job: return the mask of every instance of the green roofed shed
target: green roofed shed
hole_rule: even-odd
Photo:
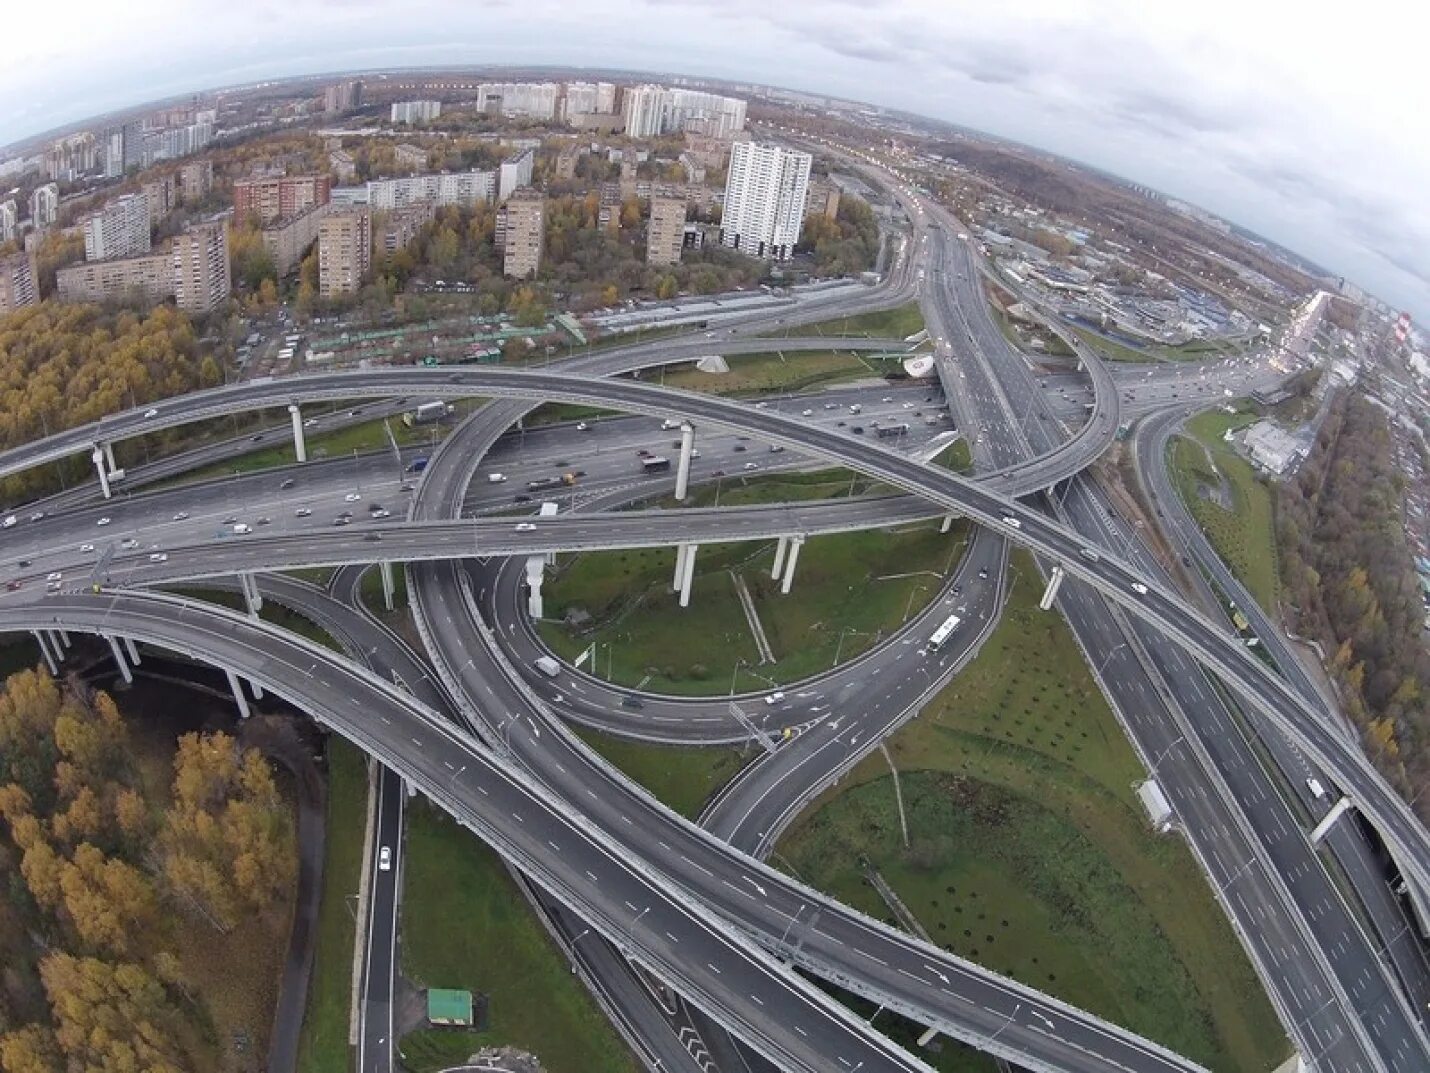
[[[473,998],[471,992],[466,990],[433,988],[427,990],[427,1019],[431,1025],[441,1025],[470,1026],[473,1022]]]

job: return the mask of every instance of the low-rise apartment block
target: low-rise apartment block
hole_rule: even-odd
[[[286,220],[281,220],[261,230],[261,239],[273,260],[279,279],[297,269],[301,261],[318,237],[319,224],[331,207],[325,203]]]

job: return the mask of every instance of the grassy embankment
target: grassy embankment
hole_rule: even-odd
[[[817,802],[782,840],[779,859],[816,886],[882,919],[892,916],[863,877],[861,861],[878,868],[939,945],[1138,1031],[1219,1070],[1265,1070],[1284,1058],[1287,1044],[1258,982],[1191,855],[1177,839],[1151,836],[1132,785],[1144,775],[1062,620],[1035,610],[1041,584],[1022,555],[1008,608],[978,658],[889,742],[908,811],[910,847],[903,847],[889,770],[883,756],[873,755]],[[942,1069],[966,1069],[967,1057],[956,1053]]]
[[[1254,415],[1229,415],[1218,410],[1198,415],[1186,422],[1186,432],[1194,439],[1176,438],[1171,443],[1171,475],[1174,486],[1215,549],[1264,610],[1274,615],[1279,593],[1279,572],[1276,552],[1272,494],[1251,465],[1222,440],[1223,432],[1254,422]],[[1198,486],[1220,487],[1224,480],[1233,501],[1229,511],[1198,493]],[[1215,465],[1214,472],[1207,464],[1208,451]]]

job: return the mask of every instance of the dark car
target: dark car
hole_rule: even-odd
[[[531,496],[526,494],[518,494],[514,496],[514,502],[519,503],[527,503],[531,501]]]
[[[292,478],[287,478],[281,482],[280,487],[281,490],[285,490],[293,488],[297,482]]]
[[[365,534],[364,540],[370,542],[376,542],[381,540],[381,534],[375,531],[371,531]]]
[[[851,432],[855,434],[863,434],[864,430],[863,426],[851,426]]]
[[[742,444],[738,443],[734,445],[733,450],[736,452],[743,452],[747,450],[746,446]]]
[[[622,698],[621,703],[623,707],[630,709],[643,709],[643,702],[637,697],[633,695],[627,695]]]

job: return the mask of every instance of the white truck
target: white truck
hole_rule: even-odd
[[[533,661],[533,665],[542,673],[548,677],[553,679],[557,678],[560,672],[561,666],[558,660],[550,656],[541,656]]]

